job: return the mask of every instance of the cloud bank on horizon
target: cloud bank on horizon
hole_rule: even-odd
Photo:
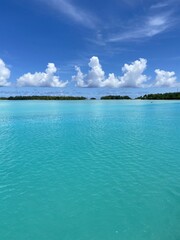
[[[125,63],[122,69],[123,76],[118,76],[114,73],[109,73],[107,77],[103,69],[97,56],[93,56],[90,60],[88,65],[90,69],[85,75],[82,71],[80,67],[76,66],[75,65],[76,75],[72,76],[72,80],[75,84],[76,87],[85,88],[101,88],[105,87],[114,88],[127,88],[129,87],[134,88],[157,87],[177,87],[180,85],[177,81],[176,75],[174,71],[166,71],[158,69],[155,69],[156,76],[154,81],[148,76],[144,74],[144,73],[147,68],[147,60],[143,58],[140,58],[129,64]],[[48,63],[46,70],[43,72],[27,73],[19,77],[16,82],[16,86],[21,87],[57,87],[62,88],[67,87],[68,81],[61,81],[58,75],[54,75],[57,73],[57,69],[54,63]],[[7,66],[1,58],[0,61],[0,87],[12,85],[9,80],[11,72]]]
[[[149,80],[152,79],[143,73],[147,67],[147,59],[141,58],[129,64],[125,63],[122,69],[123,76],[117,76],[113,73],[111,73],[106,77],[105,73],[99,61],[98,57],[94,56],[90,60],[89,65],[90,69],[87,74],[83,74],[80,68],[76,66],[75,69],[77,73],[76,75],[72,77],[72,80],[75,81],[78,87],[108,87],[115,88],[130,87],[134,88],[143,87],[175,87],[179,85],[174,71],[171,72],[158,69],[155,70],[156,77],[154,82]]]

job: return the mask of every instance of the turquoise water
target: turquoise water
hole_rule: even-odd
[[[180,240],[180,102],[172,101],[153,102],[139,101],[82,101],[77,102],[61,101],[0,101],[0,240],[7,240],[156,240]]]

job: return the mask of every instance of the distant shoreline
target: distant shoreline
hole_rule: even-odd
[[[128,96],[114,95],[112,95],[102,96],[99,100],[180,100],[180,92],[171,92],[173,93],[168,93],[148,94],[135,98],[134,99]],[[40,96],[42,95],[37,96],[33,95],[34,96],[16,96],[4,97],[0,97],[0,100],[10,100],[14,101],[19,100],[72,100],[70,101],[75,100],[97,100],[95,97],[88,98],[81,96]]]

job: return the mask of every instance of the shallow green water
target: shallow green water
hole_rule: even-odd
[[[172,101],[153,102],[139,101],[85,101],[79,102],[47,101],[19,101],[15,102],[1,101],[0,106],[0,240],[7,240],[141,240],[180,240],[180,102]]]

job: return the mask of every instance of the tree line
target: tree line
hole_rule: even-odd
[[[113,95],[112,95],[107,95],[109,96],[103,96],[102,95],[101,100],[128,100],[132,99],[128,96]]]
[[[9,97],[1,97],[0,100],[85,100],[88,98],[84,97],[80,96],[81,97],[75,96],[11,96]]]
[[[141,96],[135,99],[146,100],[180,100],[180,92],[173,92],[171,93],[164,93],[150,94],[142,96]]]
[[[88,98],[81,96],[12,96],[8,97],[0,97],[0,100],[87,100]],[[164,93],[150,94],[146,94],[143,96],[138,97],[135,99],[140,100],[180,100],[180,92],[173,92],[169,93]],[[129,96],[113,95],[106,95],[108,96],[103,96],[99,99],[104,100],[130,100],[133,99],[129,97]],[[95,100],[97,99],[93,97],[89,99],[91,100]]]

